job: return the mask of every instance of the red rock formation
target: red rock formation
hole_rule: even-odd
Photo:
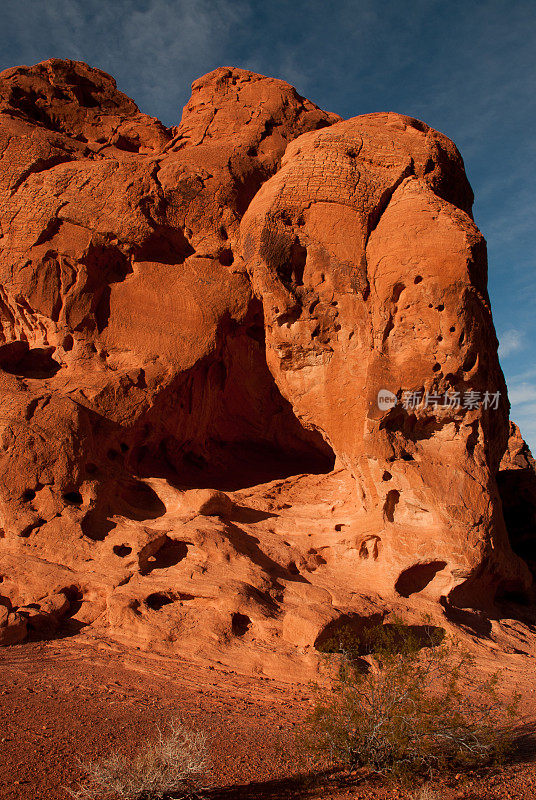
[[[470,216],[471,196],[459,154],[451,142],[419,121],[393,114],[374,114],[339,123],[328,130],[304,135],[288,146],[280,171],[262,187],[250,205],[242,224],[243,250],[256,293],[262,297],[267,331],[267,361],[280,389],[305,425],[321,432],[356,480],[356,501],[368,520],[376,515],[376,527],[398,568],[421,570],[426,563],[441,563],[448,576],[448,589],[460,602],[485,603],[502,579],[528,587],[527,568],[512,555],[501,515],[495,477],[508,435],[506,390],[496,355],[496,341],[487,293],[485,242]],[[499,395],[498,408],[464,408],[457,405],[470,391]],[[376,403],[379,389],[389,389],[400,398],[394,407],[382,412]],[[403,405],[405,399],[418,395],[423,401],[427,394],[436,402]],[[452,398],[453,406],[444,407],[445,395]]]
[[[393,114],[368,115],[345,122],[315,107],[285,82],[222,67],[196,82],[179,126],[172,129],[141,113],[106,74],[77,62],[53,60],[0,73],[0,393],[0,475],[2,632],[6,642],[20,640],[28,629],[53,629],[66,613],[82,624],[137,644],[226,661],[241,669],[273,671],[316,662],[314,644],[323,631],[349,615],[371,615],[423,599],[442,612],[436,600],[448,595],[450,605],[488,607],[498,593],[529,592],[530,574],[508,543],[495,477],[508,437],[507,404],[487,295],[485,244],[470,215],[472,196],[458,151],[448,139],[415,120]],[[379,391],[500,391],[499,409],[377,408]]]

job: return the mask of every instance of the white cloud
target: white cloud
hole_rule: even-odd
[[[500,343],[499,350],[499,355],[501,358],[505,358],[523,349],[525,345],[524,336],[523,332],[512,328],[500,335],[499,339]]]

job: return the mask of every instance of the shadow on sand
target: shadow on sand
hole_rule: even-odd
[[[332,770],[299,774],[291,777],[231,786],[213,790],[205,796],[211,800],[294,800],[318,797],[320,792],[323,797],[330,797],[330,792],[343,790],[357,783],[355,777]]]

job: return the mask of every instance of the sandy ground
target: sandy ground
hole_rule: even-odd
[[[300,767],[292,741],[308,706],[309,692],[307,686],[290,686],[267,679],[239,677],[223,667],[195,666],[182,660],[149,655],[83,634],[52,641],[29,643],[0,650],[0,800],[66,800],[81,777],[79,761],[97,758],[116,750],[128,753],[172,717],[207,732],[214,765],[214,787],[209,796],[215,800],[305,798],[375,800],[412,797],[411,792],[384,788],[359,776],[325,777],[320,785],[309,778],[297,779]],[[438,800],[531,800],[536,797],[536,761],[528,747],[515,763],[494,774],[470,774],[436,786]],[[533,657],[515,661],[510,676],[512,683],[524,689],[524,709],[528,719],[536,719],[536,704],[533,691],[535,670]]]

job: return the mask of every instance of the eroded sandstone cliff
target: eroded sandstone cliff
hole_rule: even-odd
[[[343,120],[316,107],[284,82],[236,69],[221,68],[195,82],[179,126],[169,129],[140,111],[107,74],[77,62],[52,60],[0,73],[0,514],[1,634],[6,644],[56,630],[67,614],[73,624],[144,647],[222,661],[242,669],[275,673],[317,663],[315,645],[333,625],[399,609],[425,608],[454,621],[460,609],[497,616],[498,603],[531,603],[532,581],[526,562],[534,535],[534,462],[512,455],[507,399],[487,292],[485,241],[471,218],[472,193],[453,142],[415,119],[386,112]],[[511,503],[519,476],[527,485],[521,524]],[[378,408],[378,391],[386,389],[399,398],[391,409]],[[463,403],[470,392],[494,402]]]

